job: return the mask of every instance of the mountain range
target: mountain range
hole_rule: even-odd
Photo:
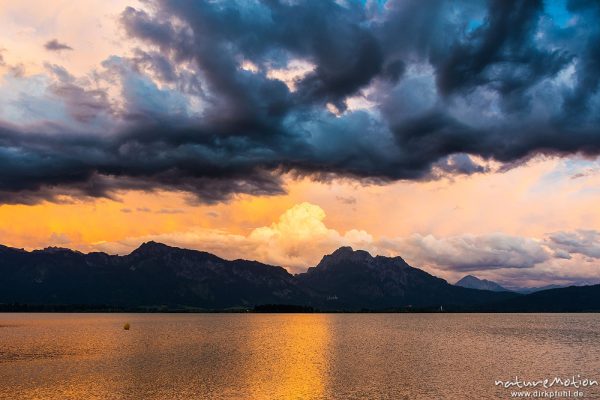
[[[553,284],[537,287],[512,287],[506,288],[493,281],[482,279],[472,275],[466,275],[454,284],[458,286],[475,289],[487,290],[500,292],[501,291],[510,291],[522,294],[528,294],[551,289],[564,288],[564,286]]]
[[[366,251],[343,247],[326,256],[315,266],[300,274],[292,275],[284,268],[246,260],[226,260],[209,253],[173,247],[148,241],[129,254],[121,256],[95,252],[86,254],[73,250],[54,247],[32,251],[0,246],[0,308],[10,310],[25,306],[36,308],[74,307],[78,309],[177,310],[210,311],[247,310],[266,305],[285,305],[327,311],[358,311],[362,310],[419,311],[446,310],[450,311],[543,310],[599,310],[600,290],[600,285],[549,290],[526,295],[506,291],[484,290],[453,285],[420,269],[412,267],[400,257],[372,256]]]
[[[484,279],[480,279],[472,275],[467,275],[455,283],[455,285],[467,288],[486,290],[498,292],[510,291],[495,282]]]

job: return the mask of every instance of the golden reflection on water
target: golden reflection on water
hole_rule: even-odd
[[[596,314],[559,315],[393,314],[315,314],[301,315],[211,314],[188,315],[131,314],[0,314],[0,399],[329,399],[333,398],[464,399],[492,398],[507,395],[493,385],[493,380],[518,376],[538,378],[581,374],[594,379],[600,379],[600,316]],[[123,330],[124,321],[130,321],[131,330]]]
[[[275,316],[267,316],[252,332],[252,337],[248,343],[255,357],[254,364],[247,377],[250,390],[249,396],[253,398],[311,399],[322,398],[325,394],[331,332],[329,325],[330,319],[327,315],[320,314],[312,315],[298,314],[289,316],[283,320]]]

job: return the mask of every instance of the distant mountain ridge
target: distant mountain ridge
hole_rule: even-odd
[[[359,309],[363,308],[384,309],[399,307],[463,307],[492,301],[505,297],[492,292],[462,288],[451,285],[443,279],[433,276],[422,270],[412,267],[400,257],[371,256],[368,252],[360,250],[355,251],[349,247],[342,247],[329,255],[325,255],[317,266],[308,269],[306,273],[296,275],[301,284],[328,299],[326,305],[331,308],[344,309]]]
[[[483,306],[478,309],[479,311],[504,312],[600,312],[600,284],[587,286],[572,286],[561,288],[550,289],[539,291],[529,294],[507,299],[496,303],[491,303]]]
[[[304,290],[298,287],[293,277],[285,269],[251,261],[239,260],[227,261],[209,253],[172,247],[149,241],[125,257],[98,253],[84,254],[66,249],[60,251],[49,249],[26,252],[17,249],[3,248],[0,257],[0,303],[55,304],[105,304],[131,307],[140,306],[164,306],[168,308],[189,306],[210,309],[223,309],[231,307],[250,307],[255,304],[270,303],[295,303],[303,301],[306,297]]]
[[[505,292],[510,291],[495,282],[484,279],[480,279],[472,275],[466,275],[454,284],[457,286],[474,289],[487,290],[498,292]]]
[[[543,291],[551,289],[556,289],[563,288],[567,287],[567,286],[555,284],[548,284],[550,285],[546,285],[538,287],[521,287],[511,288],[510,290],[523,294],[529,294],[541,291]],[[580,286],[582,285],[578,285],[576,286]]]
[[[154,242],[146,242],[126,256],[117,256],[98,252],[86,254],[68,249],[57,248],[29,251],[0,246],[0,305],[20,304],[25,305],[76,305],[81,309],[95,309],[99,306],[133,309],[143,308],[169,310],[209,310],[250,309],[263,305],[289,305],[286,309],[310,309],[336,311],[382,310],[452,310],[457,311],[505,309],[525,309],[530,306],[526,296],[511,292],[499,292],[455,286],[408,264],[400,257],[372,256],[366,251],[343,247],[324,257],[317,265],[298,275],[291,275],[284,268],[246,260],[226,260],[206,252],[177,248]],[[546,297],[535,297],[538,306],[551,309],[553,305],[544,303]],[[571,308],[577,308],[577,304],[571,303]]]

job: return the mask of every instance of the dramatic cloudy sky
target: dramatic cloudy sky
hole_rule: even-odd
[[[30,249],[52,245],[123,254],[149,239],[210,251],[227,258],[253,258],[300,272],[342,244],[384,255],[401,255],[409,262],[452,281],[468,273],[509,285],[597,282],[600,277],[600,49],[600,3],[582,0],[554,1],[312,1],[290,0],[239,1],[63,0],[50,2],[0,0],[0,243]]]

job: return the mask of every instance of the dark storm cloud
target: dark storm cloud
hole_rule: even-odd
[[[59,42],[57,39],[52,39],[45,43],[44,46],[46,50],[53,51],[73,50],[74,49],[70,46],[64,43]]]
[[[585,115],[590,113],[589,101],[591,96],[598,92],[600,81],[600,48],[597,43],[600,43],[600,31],[595,23],[596,29],[586,34],[582,34],[578,31],[583,48],[580,51],[580,61],[577,66],[577,82],[574,90],[566,96],[564,104],[565,112],[574,119],[581,114]],[[585,22],[600,18],[600,3],[591,1],[571,0],[568,3],[567,8],[576,15],[581,16],[589,16],[582,21]],[[581,30],[587,29],[582,26]]]
[[[135,48],[133,60],[137,68],[148,68],[161,80],[168,82],[172,82],[176,81],[177,77],[174,66],[173,66],[168,58],[158,52],[148,52]]]
[[[0,169],[2,176],[0,183],[0,202],[33,204],[43,199],[60,202],[62,194],[78,196],[111,197],[112,191],[128,189],[151,190],[159,188],[189,192],[206,202],[217,202],[239,193],[259,195],[282,193],[280,177],[256,165],[251,158],[236,154],[235,147],[211,148],[212,142],[201,144],[140,143],[126,135],[109,138],[94,135],[84,136],[75,132],[44,134],[16,131],[8,127],[0,127]]]
[[[489,85],[503,96],[505,106],[511,110],[523,105],[523,94],[525,90],[548,76],[553,76],[569,62],[572,58],[567,49],[546,50],[541,48],[534,37],[544,5],[541,0],[510,2],[495,0],[490,2],[488,13],[485,23],[468,35],[468,40],[454,44],[448,54],[442,54],[439,60],[434,59],[437,71],[437,82],[442,94],[448,94],[460,90],[468,90],[483,85]]]
[[[148,2],[140,9],[129,7],[120,15],[121,23],[135,46],[129,56],[113,56],[104,62],[99,77],[120,86],[121,95],[115,105],[105,87],[81,82],[59,66],[46,65],[55,80],[48,88],[77,126],[46,122],[25,127],[0,126],[0,202],[31,203],[44,199],[59,201],[66,195],[109,196],[122,189],[189,191],[198,201],[219,202],[243,193],[256,195],[282,193],[282,172],[324,180],[342,176],[378,182],[406,179],[434,179],[441,176],[488,172],[485,162],[494,159],[509,167],[537,154],[600,154],[600,98],[599,9],[595,2],[569,1],[565,9],[551,10],[541,1],[438,2],[398,1],[341,4],[333,1],[194,2],[176,0]],[[313,66],[307,73],[295,77],[294,89],[269,75],[271,70],[284,70],[298,59]],[[353,109],[351,99],[370,102],[370,110]],[[202,111],[193,113],[187,96],[195,97]],[[69,47],[52,40],[49,47],[58,50]],[[246,61],[252,68],[240,68]]]

